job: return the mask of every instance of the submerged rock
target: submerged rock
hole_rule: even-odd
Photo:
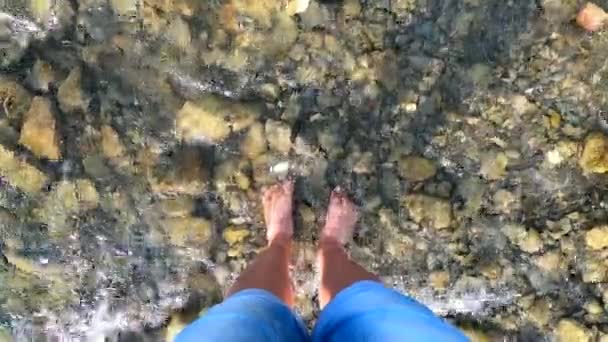
[[[254,159],[258,156],[266,152],[268,148],[267,145],[268,145],[265,134],[264,127],[261,123],[257,122],[252,124],[241,143],[240,151],[243,155],[250,159]]]
[[[3,76],[0,76],[0,98],[4,114],[11,120],[18,120],[29,109],[31,98],[30,93],[18,83]]]
[[[101,126],[101,143],[102,151],[105,157],[111,160],[122,157],[125,153],[125,149],[120,140],[118,134],[112,127],[108,125]]]
[[[169,238],[169,242],[173,245],[180,247],[186,247],[190,245],[200,245],[207,242],[212,238],[213,234],[212,230],[213,226],[211,221],[202,218],[194,217],[185,217],[183,218],[170,218],[166,219],[161,222]]]
[[[81,69],[78,67],[71,70],[67,78],[62,83],[57,92],[57,96],[61,110],[65,112],[82,111],[86,111],[90,100],[84,93],[81,87]]]
[[[291,150],[291,128],[287,125],[281,122],[272,120],[267,120],[265,127],[266,137],[267,137],[270,148],[281,153],[286,154]]]
[[[452,219],[452,208],[449,201],[439,198],[421,194],[407,195],[403,201],[404,206],[408,209],[411,218],[417,223],[427,225],[436,229],[442,229],[450,227]]]
[[[20,135],[19,143],[25,146],[39,158],[46,158],[52,160],[57,160],[61,159],[60,143],[56,129],[56,122],[51,108],[51,104],[48,99],[40,97],[35,97],[32,101],[30,109],[25,115],[23,124]]]
[[[34,194],[39,193],[44,185],[48,182],[48,177],[39,170],[20,158],[14,155],[14,153],[6,149],[0,145],[0,176],[6,179],[8,183],[18,188],[27,193]]]
[[[481,161],[480,174],[485,178],[489,180],[498,180],[504,177],[506,173],[506,168],[508,164],[508,158],[506,154],[502,152],[496,153],[486,153],[483,157]]]
[[[45,93],[49,91],[51,85],[56,81],[54,72],[52,66],[48,63],[44,61],[39,59],[34,65],[31,72],[28,77],[28,82],[34,89]]]
[[[399,171],[401,176],[406,179],[410,181],[415,182],[423,181],[434,176],[437,171],[435,164],[431,161],[427,159],[421,157],[411,156],[402,158],[399,162]]]
[[[585,237],[586,244],[589,249],[594,250],[600,250],[608,247],[608,225],[604,225],[602,226],[594,227],[594,228],[586,232]]]
[[[608,137],[601,133],[591,133],[585,140],[582,154],[579,160],[579,165],[585,173],[604,173],[608,172]]]
[[[575,321],[570,319],[563,319],[558,322],[557,328],[555,332],[555,338],[556,342],[571,342],[575,341],[580,342],[591,342],[592,338],[592,333],[582,325]]]
[[[248,229],[241,227],[230,226],[223,231],[222,235],[225,241],[231,246],[242,242],[250,235],[250,231]]]
[[[215,96],[207,96],[200,100],[195,102],[187,101],[176,115],[176,129],[178,137],[185,141],[194,143],[198,142],[219,143],[226,139],[233,132],[238,132],[243,130],[250,126],[260,114],[259,108],[254,105],[236,102]]]

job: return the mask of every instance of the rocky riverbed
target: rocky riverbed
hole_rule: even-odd
[[[0,341],[43,340],[47,337],[94,340],[168,340],[202,311],[221,300],[221,293],[265,243],[259,200],[260,188],[288,176],[296,179],[296,251],[294,266],[298,289],[297,311],[310,323],[316,318],[314,260],[316,239],[330,189],[338,184],[347,189],[361,207],[360,228],[351,247],[354,257],[396,287],[411,294],[465,330],[474,341],[608,341],[608,34],[599,30],[588,34],[573,20],[584,3],[576,0],[352,0],[332,1],[310,0],[7,0],[0,9],[0,307]],[[596,0],[598,8],[608,9],[608,0]]]

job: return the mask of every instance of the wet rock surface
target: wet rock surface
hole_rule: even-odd
[[[397,0],[391,1],[112,0],[60,1],[27,0],[2,3],[0,19],[0,339],[87,338],[170,340],[184,325],[220,299],[222,292],[265,243],[259,194],[262,187],[287,177],[296,179],[294,274],[298,290],[297,309],[309,323],[316,320],[314,262],[318,230],[331,188],[340,184],[361,207],[361,223],[351,247],[354,257],[393,286],[412,295],[461,327],[474,341],[509,340],[604,341],[608,333],[608,213],[608,92],[604,0],[589,4],[566,0],[510,1]]]

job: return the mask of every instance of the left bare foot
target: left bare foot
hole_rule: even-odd
[[[285,181],[285,182],[273,185],[269,188],[265,189],[262,196],[262,200],[264,209],[264,214],[267,230],[267,236],[268,244],[270,244],[278,239],[283,240],[289,240],[293,235],[293,190],[294,186],[292,181]]]

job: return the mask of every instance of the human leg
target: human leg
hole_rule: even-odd
[[[300,319],[290,309],[293,305],[293,290],[288,268],[293,230],[292,213],[292,202],[293,184],[289,182],[274,186],[264,192],[263,198],[264,214],[267,227],[268,247],[258,255],[239,277],[227,294],[223,302],[211,308],[200,318],[184,329],[176,338],[175,342],[240,341],[282,341],[303,342],[308,340],[308,334]]]
[[[293,182],[287,182],[275,185],[265,191],[262,199],[264,210],[264,215],[267,228],[267,235],[268,245],[241,274],[235,283],[228,291],[226,296],[228,297],[242,290],[254,288],[266,290],[275,295],[288,305],[293,307],[294,299],[293,286],[289,272],[289,263],[292,245],[293,225],[292,211],[293,195]]]
[[[351,238],[358,218],[356,207],[338,188],[331,193],[326,222],[321,234],[318,257],[321,277],[321,282],[319,292],[320,307],[323,308],[342,290],[359,281],[368,280],[380,282],[379,278],[349,258],[344,246]]]

